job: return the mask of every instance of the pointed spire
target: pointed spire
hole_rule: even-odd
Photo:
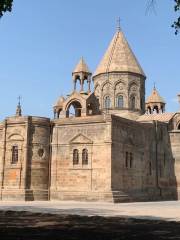
[[[147,99],[146,101],[147,105],[149,103],[164,103],[165,105],[165,100],[160,96],[158,91],[157,90],[155,84],[153,90],[151,94]]]
[[[94,76],[96,76],[100,74],[114,72],[129,72],[141,75],[145,77],[146,77],[145,74],[142,69],[128,43],[121,29],[119,30],[120,26],[118,22],[118,28],[108,48],[94,74]]]
[[[82,56],[79,62],[75,68],[72,74],[74,83],[74,91],[76,91],[76,88],[77,80],[81,81],[80,82],[81,87],[80,92],[83,93],[84,93],[84,81],[87,81],[88,83],[88,93],[92,92],[91,91],[90,87],[91,83],[91,78],[92,74],[89,69],[86,63],[83,58]]]
[[[90,71],[83,57],[81,57],[80,61],[79,61],[74,70],[73,73],[81,73],[82,72],[86,73],[90,73]]]
[[[19,117],[17,116],[22,116],[21,102],[21,98],[19,95],[18,100],[18,104],[16,110],[16,116]]]

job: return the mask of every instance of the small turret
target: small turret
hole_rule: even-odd
[[[61,112],[63,108],[63,104],[65,100],[65,99],[62,95],[57,101],[54,106],[53,108],[54,110],[54,118],[59,118],[60,112]]]
[[[81,92],[83,93],[84,91],[84,82],[87,81],[88,85],[88,93],[92,92],[91,91],[90,86],[91,82],[91,78],[92,74],[89,69],[83,58],[84,57],[82,57],[77,65],[74,70],[72,74],[74,83],[74,91],[76,91],[77,80],[79,80],[81,86],[80,91]]]
[[[156,114],[163,113],[165,112],[165,106],[166,104],[164,100],[159,94],[155,86],[154,87],[152,93],[147,99],[146,102],[146,112],[149,114],[158,113]]]

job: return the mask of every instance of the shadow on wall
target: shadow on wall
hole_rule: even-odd
[[[112,135],[113,142],[112,145],[112,189],[114,202],[128,202],[141,201],[178,200],[177,172],[176,169],[174,149],[172,147],[172,138],[169,133],[168,125],[165,123],[154,121],[154,123],[139,123],[126,120],[116,117],[114,117]],[[179,142],[180,144],[180,137]]]

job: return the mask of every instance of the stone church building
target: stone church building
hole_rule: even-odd
[[[105,54],[93,75],[82,57],[72,74],[73,91],[65,97],[61,96],[53,107],[54,119],[22,115],[20,102],[17,107],[16,115],[5,119],[0,125],[0,200],[71,200],[94,201],[112,201],[117,202],[159,200],[175,200],[180,198],[180,113],[165,113],[165,102],[154,86],[151,96],[145,100],[145,88],[146,76],[131,49],[122,31],[118,28]],[[91,91],[92,80],[95,88]]]

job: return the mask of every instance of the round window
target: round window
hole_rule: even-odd
[[[44,149],[40,148],[38,151],[39,158],[40,156],[42,158],[44,154]]]

